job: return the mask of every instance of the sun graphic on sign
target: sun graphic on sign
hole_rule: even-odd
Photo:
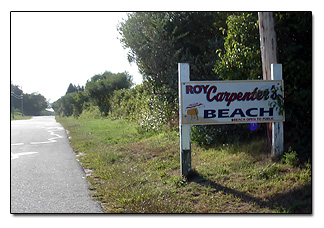
[[[195,104],[191,104],[186,107],[186,115],[184,116],[191,116],[191,119],[195,119],[195,117],[198,121],[199,120],[198,116],[199,112],[198,108],[199,110],[199,108],[205,106],[201,103],[193,103]]]

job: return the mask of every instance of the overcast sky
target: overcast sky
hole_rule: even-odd
[[[12,12],[11,17],[11,80],[13,84],[21,86],[24,93],[38,92],[43,95],[52,102],[64,95],[68,87],[69,83],[85,85],[86,81],[96,74],[98,74],[108,71],[115,73],[127,71],[133,76],[133,81],[137,84],[141,83],[142,77],[139,73],[136,64],[129,64],[127,57],[127,50],[123,49],[121,42],[116,38],[120,36],[116,28],[118,23],[127,18],[126,13],[118,12]]]

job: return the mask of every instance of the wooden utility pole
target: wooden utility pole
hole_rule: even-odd
[[[277,64],[277,46],[276,33],[274,27],[274,16],[273,12],[258,12],[259,25],[260,39],[260,44],[262,63],[263,80],[271,80],[271,64]],[[272,155],[276,157],[283,153],[283,148],[279,150],[274,150],[273,138],[274,132],[278,132],[278,126],[273,123],[267,123],[267,131],[268,145],[271,150]],[[280,132],[283,134],[283,126],[281,122]]]
[[[274,28],[274,17],[272,12],[259,12],[258,15],[259,21],[260,43],[261,54],[262,60],[262,64],[263,80],[271,80],[271,64],[276,64],[277,62],[277,47],[276,34]]]
[[[13,96],[11,93],[11,107],[12,119],[14,119],[14,103]]]

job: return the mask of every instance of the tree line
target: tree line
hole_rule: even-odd
[[[31,94],[25,93],[20,89],[18,85],[13,85],[11,82],[11,113],[15,112],[19,112],[21,114],[29,116],[37,116],[42,115],[47,107],[49,107],[49,103],[48,102],[44,96],[38,93],[33,93]]]
[[[58,115],[67,116],[72,116],[79,117],[83,111],[91,109],[94,106],[98,108],[101,116],[107,116],[109,112],[110,108],[109,101],[112,95],[115,90],[126,89],[130,88],[132,84],[132,76],[126,72],[120,73],[114,73],[107,71],[103,72],[105,73],[95,75],[89,80],[86,83],[85,87],[76,86],[71,83],[68,86],[66,94],[52,104],[53,109]]]
[[[136,63],[143,78],[143,84],[132,87],[131,77],[126,73],[113,74],[109,72],[94,76],[89,80],[84,88],[67,94],[54,103],[55,109],[64,115],[80,116],[84,110],[95,110],[103,116],[110,116],[114,118],[128,118],[139,123],[140,127],[145,131],[176,127],[178,123],[178,79],[177,64],[181,62],[190,63],[190,80],[239,80],[262,79],[262,69],[258,17],[257,12],[137,12],[128,14],[128,18],[118,24],[117,28],[121,36],[120,41],[124,48],[128,50],[128,61]],[[283,65],[283,72],[285,101],[284,106],[286,119],[285,124],[285,145],[293,147],[302,157],[309,158],[311,154],[312,140],[312,19],[312,12],[274,12],[275,22],[275,29],[277,36],[277,48],[278,62]],[[245,124],[233,125],[195,126],[192,131],[192,139],[203,145],[217,144],[252,137],[256,134],[266,134],[262,124],[256,132],[249,131]]]

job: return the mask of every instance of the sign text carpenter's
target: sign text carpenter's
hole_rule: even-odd
[[[277,102],[283,98],[283,80],[277,80],[265,81],[263,80],[257,80],[253,81],[217,81],[209,82],[199,81],[201,82],[194,81],[181,83],[181,106],[182,124],[200,125],[203,124],[231,124],[255,122],[271,122],[284,121],[284,115],[281,106],[283,102]]]

